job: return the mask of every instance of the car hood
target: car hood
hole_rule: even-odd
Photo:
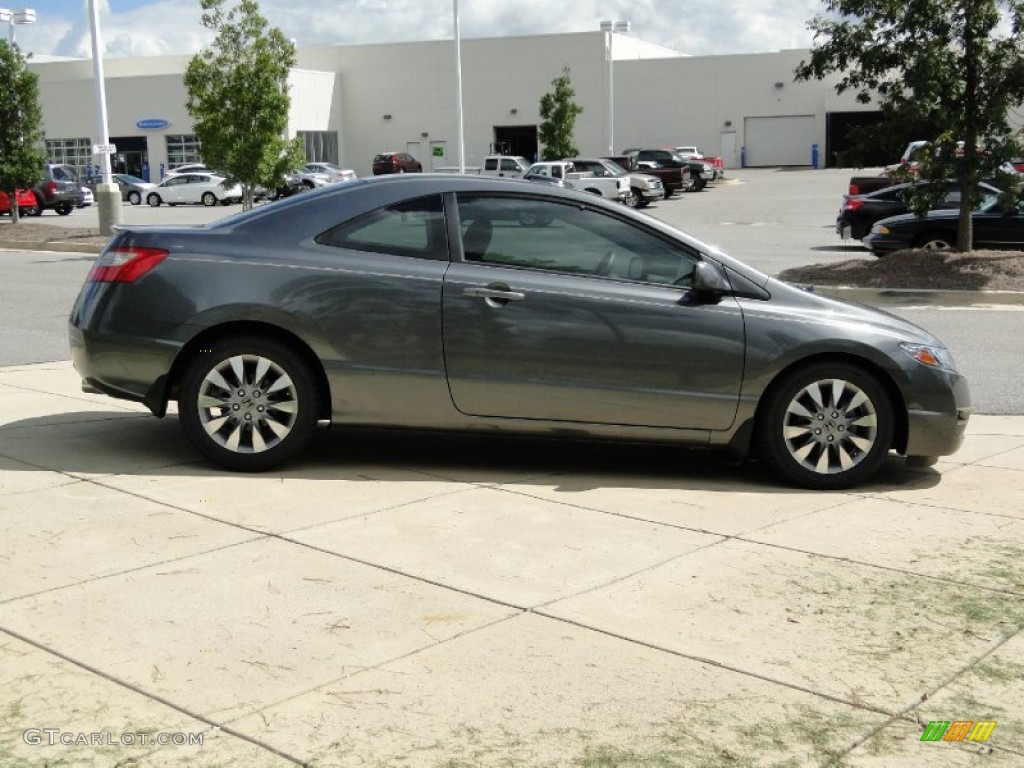
[[[795,285],[771,277],[764,287],[771,295],[771,302],[785,305],[788,313],[798,315],[805,314],[816,319],[826,318],[837,326],[846,325],[867,326],[896,340],[923,343],[932,345],[945,346],[942,341],[926,330],[903,318],[872,306],[819,293],[812,287]]]

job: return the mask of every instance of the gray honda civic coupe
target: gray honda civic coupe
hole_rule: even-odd
[[[971,409],[968,387],[943,343],[926,331],[893,315],[828,297],[776,280],[653,218],[591,195],[520,180],[425,174],[371,178],[330,186],[197,227],[122,227],[101,252],[73,307],[69,327],[72,358],[86,390],[143,403],[159,418],[175,400],[184,432],[202,454],[230,470],[265,471],[303,451],[319,423],[659,442],[729,448],[741,456],[757,456],[788,482],[813,489],[837,489],[866,481],[892,451],[925,463],[959,449]]]

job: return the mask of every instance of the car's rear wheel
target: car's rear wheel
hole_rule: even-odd
[[[74,209],[74,205],[70,203],[62,203],[55,207],[55,211],[59,214],[57,215],[65,216],[69,215]]]
[[[41,216],[44,210],[43,202],[39,199],[38,195],[35,195],[36,204],[32,212],[27,215]]]
[[[227,468],[238,471],[263,471],[286,460],[303,449],[311,438],[317,423],[318,405],[313,373],[305,360],[291,349],[275,340],[249,336],[233,336],[209,344],[194,358],[185,371],[179,404],[180,419],[186,435],[205,456]]]
[[[215,194],[209,191],[204,193],[201,197],[201,201],[204,206],[209,207],[215,206],[218,202]]]
[[[131,191],[128,195],[127,200],[131,205],[136,206],[141,204],[141,196],[139,192],[135,191]]]
[[[953,250],[956,243],[955,238],[948,234],[937,232],[930,232],[922,235],[915,239],[913,246],[924,250],[944,251]]]
[[[38,216],[42,212],[37,203],[27,206],[19,206],[19,216]]]
[[[865,480],[877,471],[888,453],[893,437],[893,406],[886,391],[875,376],[858,366],[840,362],[822,362],[790,373],[772,386],[758,415],[757,436],[759,453],[768,464],[791,481],[803,487],[822,490],[844,488]]]
[[[147,196],[147,204],[151,207],[158,207],[161,205],[162,201],[159,195],[155,193],[152,193]]]

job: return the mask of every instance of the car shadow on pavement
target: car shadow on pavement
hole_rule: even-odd
[[[829,245],[827,246],[812,246],[809,250],[814,251],[848,253],[861,254],[870,253],[869,249],[862,245]]]
[[[569,494],[608,486],[703,490],[711,492],[814,493],[789,486],[758,461],[739,461],[728,451],[690,448],[663,444],[637,444],[495,435],[472,435],[381,429],[326,427],[319,429],[307,449],[296,458],[264,475],[311,481],[337,479],[379,481],[364,469],[377,466],[401,470],[393,479],[422,480],[424,476],[461,483],[541,482]],[[158,420],[147,414],[122,411],[82,411],[22,419],[0,426],[0,471],[48,471],[79,475],[238,476],[205,460],[187,441],[174,415]],[[941,474],[931,468],[907,468],[903,459],[892,455],[870,484],[854,490],[866,492],[929,487],[940,483]]]

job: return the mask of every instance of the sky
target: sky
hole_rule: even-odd
[[[825,7],[823,0],[458,0],[461,38],[473,38],[595,31],[602,19],[630,21],[633,36],[692,55],[762,52],[808,47],[813,43],[806,22]],[[259,0],[263,15],[301,47],[452,39],[452,0]],[[196,53],[210,38],[200,25],[200,0],[98,0],[105,57]],[[36,9],[37,23],[15,27],[16,40],[23,51],[36,55],[91,57],[88,0],[0,0],[4,7]]]

